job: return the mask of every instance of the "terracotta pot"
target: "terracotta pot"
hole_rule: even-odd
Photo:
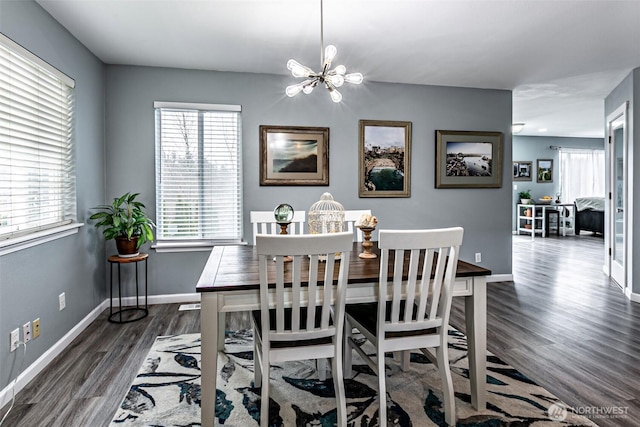
[[[138,236],[133,236],[130,240],[125,237],[116,237],[116,245],[119,256],[129,257],[138,255],[139,253],[137,247]]]

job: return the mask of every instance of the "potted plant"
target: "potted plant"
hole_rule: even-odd
[[[520,197],[520,203],[523,204],[531,204],[531,190],[527,190],[525,191],[520,191],[518,194],[519,199]]]
[[[144,213],[145,204],[135,200],[139,193],[132,194],[128,192],[120,197],[114,199],[112,205],[100,205],[92,208],[99,211],[90,216],[90,220],[96,221],[96,228],[103,228],[103,234],[106,240],[115,239],[119,256],[129,257],[138,255],[138,251],[143,243],[154,240],[153,228],[156,224]]]

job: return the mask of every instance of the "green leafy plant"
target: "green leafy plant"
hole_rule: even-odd
[[[525,191],[520,191],[518,194],[519,198],[522,199],[531,199],[531,190],[527,190]]]
[[[137,249],[146,242],[154,239],[153,229],[155,224],[145,213],[143,209],[146,208],[144,204],[135,200],[139,193],[127,193],[119,197],[114,199],[112,205],[99,205],[92,209],[100,211],[91,215],[89,219],[97,222],[95,224],[96,228],[103,228],[103,234],[106,240],[122,237],[132,241],[132,237],[137,237]]]

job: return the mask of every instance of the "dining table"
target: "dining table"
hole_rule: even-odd
[[[212,249],[196,286],[201,299],[201,426],[215,426],[215,412],[218,360],[218,352],[224,350],[225,324],[225,313],[260,310],[258,257],[254,246],[246,245],[216,246]],[[468,347],[469,373],[472,406],[479,411],[486,407],[486,278],[491,274],[491,270],[459,259],[454,284],[453,296],[465,298],[465,323]],[[375,241],[370,252],[377,254],[377,258],[361,258],[362,243],[354,242],[350,258],[348,281],[345,300],[347,304],[373,302],[377,300],[380,271],[380,252]],[[274,307],[276,299],[274,290],[270,304]]]

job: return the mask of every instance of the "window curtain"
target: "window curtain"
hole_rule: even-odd
[[[559,169],[561,200],[566,203],[573,203],[577,197],[604,197],[605,193],[605,157],[604,150],[578,149],[573,149],[561,148],[559,154]]]

